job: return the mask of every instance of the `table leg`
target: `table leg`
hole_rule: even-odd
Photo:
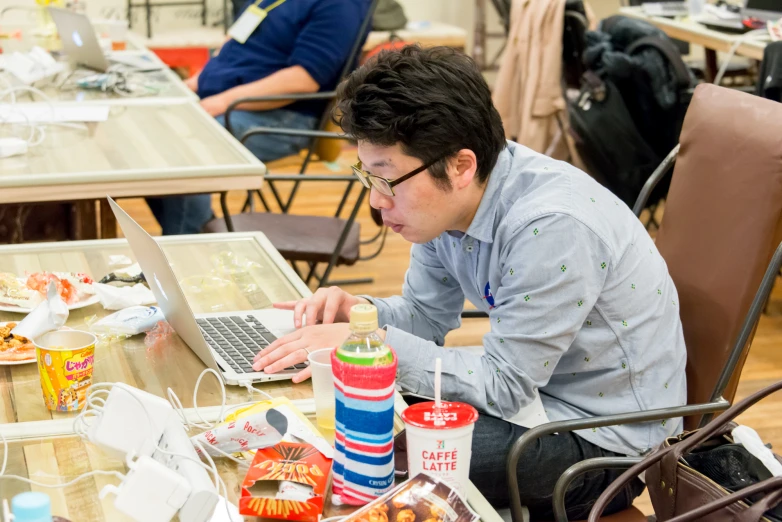
[[[715,50],[706,48],[705,51],[705,65],[704,78],[706,82],[711,83],[713,82],[717,74],[718,70],[717,53]]]
[[[106,198],[99,200],[100,237],[103,239],[117,238],[117,223],[116,218]]]

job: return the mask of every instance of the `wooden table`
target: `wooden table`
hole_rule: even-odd
[[[142,56],[163,67],[160,71],[132,74],[135,81],[143,81],[155,90],[148,95],[133,97],[123,96],[110,92],[104,92],[93,89],[82,89],[74,84],[78,78],[96,74],[95,72],[68,64],[66,56],[57,56],[58,60],[66,65],[66,70],[53,77],[36,82],[35,86],[54,101],[61,102],[73,101],[81,103],[118,104],[126,106],[136,104],[166,104],[175,101],[198,101],[198,96],[185,86],[177,74],[160,61],[156,54],[145,48],[139,39],[130,34],[127,43],[128,49],[110,53],[119,56]],[[0,39],[0,50],[5,54],[16,52],[27,52],[35,45],[58,54],[62,46],[58,38],[37,36],[33,33],[38,26],[14,24],[10,26],[3,26],[3,31],[21,34],[21,38]],[[40,97],[31,93],[20,92],[15,95],[18,102],[41,102]],[[6,84],[2,83],[1,91],[7,89]],[[64,87],[59,86],[64,83]]]
[[[620,14],[626,16],[643,20],[656,26],[672,38],[703,46],[706,51],[706,81],[713,81],[717,68],[717,52],[729,52],[734,45],[741,40],[742,35],[713,30],[686,17],[682,18],[670,18],[655,16],[647,16],[640,7],[620,7]],[[735,54],[756,60],[762,60],[767,40],[745,39],[736,47]]]
[[[22,241],[36,214],[19,205],[40,202],[69,202],[71,210],[59,215],[60,221],[73,217],[65,239],[116,238],[116,223],[106,205],[96,210],[95,200],[103,201],[106,195],[116,197],[159,196],[256,189],[261,187],[265,166],[207,113],[199,105],[197,96],[189,90],[174,72],[167,68],[151,75],[162,89],[157,95],[129,98],[93,91],[69,90],[63,91],[43,81],[42,90],[60,106],[110,105],[110,116],[107,121],[87,124],[85,130],[46,124],[44,141],[24,155],[0,159],[0,241]],[[0,40],[6,50],[28,50],[36,40]],[[131,53],[153,54],[131,37]],[[32,98],[20,93],[18,100],[28,106]],[[17,134],[23,135],[28,129],[20,125]],[[49,104],[38,102],[39,106],[48,108]]]
[[[44,407],[36,364],[0,367],[0,430],[10,442],[7,474],[23,476],[42,482],[65,482],[91,470],[127,471],[124,463],[108,457],[98,448],[74,435],[72,422],[76,414],[51,412]],[[296,299],[311,293],[261,233],[160,237],[159,241],[179,280],[217,273],[227,278],[222,260],[229,256],[248,265],[246,274],[232,276],[243,288],[221,296],[227,311],[269,307],[272,301]],[[179,396],[189,417],[194,414],[192,399],[193,385],[205,366],[176,335],[161,347],[148,350],[141,335],[128,340],[98,343],[95,355],[94,382],[123,382],[162,397],[170,386]],[[0,273],[45,270],[85,271],[97,279],[113,269],[109,265],[110,256],[133,256],[125,241],[117,239],[63,243],[0,246]],[[52,497],[54,513],[80,522],[128,520],[114,509],[112,495],[100,501],[97,495],[103,486],[117,482],[116,478],[97,476],[63,489],[44,490]],[[287,396],[304,415],[315,415],[310,382],[295,384],[288,380],[254,385],[273,396]],[[210,379],[203,379],[198,398],[199,410],[206,419],[215,419],[220,405],[219,387]],[[226,483],[231,501],[235,503],[245,471],[224,459],[217,459],[220,475]],[[71,312],[67,326],[84,329],[94,318],[109,314],[99,304]],[[467,496],[471,505],[487,522],[501,522],[501,518],[472,485]],[[0,482],[0,498],[8,498],[20,492],[40,489],[18,481],[4,480]],[[229,405],[251,400],[245,388],[230,386],[226,388]],[[207,301],[189,298],[189,304],[195,313],[213,310]],[[19,320],[22,315],[1,312],[0,321]],[[404,408],[404,401],[397,401],[397,412]],[[326,515],[340,512],[329,507]],[[398,417],[395,427],[402,428]]]
[[[107,195],[117,198],[122,197],[209,193],[227,190],[249,190],[261,187],[265,166],[196,103],[180,101],[161,105],[111,105],[109,119],[104,122],[86,124],[86,130],[63,127],[47,126],[45,141],[24,155],[0,159],[0,204],[81,200],[94,207],[92,200],[103,199]],[[97,223],[85,220],[86,231],[75,238],[116,237],[116,229],[111,212],[101,206],[101,236],[97,235]],[[96,229],[91,234],[89,225]]]

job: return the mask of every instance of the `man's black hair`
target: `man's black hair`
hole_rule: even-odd
[[[485,183],[506,143],[501,119],[492,102],[490,90],[478,68],[470,57],[449,47],[422,48],[416,44],[397,50],[382,51],[350,75],[338,88],[335,120],[342,130],[358,139],[375,145],[390,146],[399,143],[404,153],[419,159],[425,164],[447,155],[451,157],[461,149],[470,149],[475,153],[477,160],[477,177],[481,185]],[[429,172],[441,187],[449,189],[450,183],[445,170],[445,158],[430,167]]]

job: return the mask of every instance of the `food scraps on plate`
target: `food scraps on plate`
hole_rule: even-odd
[[[21,277],[8,273],[0,273],[0,304],[16,306],[31,309],[44,299],[49,282],[54,282],[57,288],[58,293],[67,304],[72,305],[84,300],[94,295],[93,280],[87,274],[68,272],[34,272]]]
[[[16,327],[16,323],[10,322],[0,326],[0,362],[15,362],[35,360],[36,354],[34,345],[30,340],[24,337],[12,334],[11,331]]]

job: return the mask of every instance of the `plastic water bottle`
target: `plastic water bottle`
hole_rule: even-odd
[[[372,305],[360,304],[352,307],[350,313],[350,324],[351,334],[332,355],[332,369],[334,376],[336,413],[335,450],[332,472],[332,501],[339,504],[363,505],[388,492],[394,486],[394,469],[393,446],[395,377],[397,362],[393,352],[377,334],[378,325],[377,308]]]
[[[377,310],[375,306],[366,304],[359,304],[352,307],[350,313],[350,328],[352,333],[337,350],[337,358],[346,363],[364,366],[380,366],[392,364],[393,358],[391,351],[377,334],[378,325]]]
[[[14,496],[11,502],[11,511],[14,517],[14,522],[71,522],[61,517],[53,517],[51,513],[51,502],[49,496],[40,492],[26,492]]]

